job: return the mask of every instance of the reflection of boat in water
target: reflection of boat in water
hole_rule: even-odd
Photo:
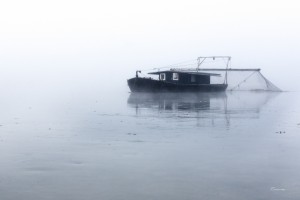
[[[138,116],[152,116],[172,118],[172,117],[189,118],[196,118],[201,121],[210,120],[215,121],[224,121],[228,126],[230,123],[230,119],[235,118],[235,119],[242,118],[259,118],[260,111],[263,106],[267,104],[269,100],[278,95],[280,93],[260,92],[232,92],[228,93],[138,93],[131,93],[127,102],[129,106],[133,108]]]
[[[136,107],[153,109],[166,110],[195,110],[193,111],[202,110],[206,110],[210,109],[210,104],[212,99],[226,99],[226,93],[183,93],[185,94],[177,93],[141,93],[137,94],[135,93],[131,93],[128,99],[128,104]]]

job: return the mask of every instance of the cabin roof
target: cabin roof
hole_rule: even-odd
[[[166,70],[164,71],[151,72],[147,74],[158,75],[162,73],[166,73],[170,72],[173,73],[186,74],[195,75],[210,76],[220,76],[220,74],[213,73],[199,72],[189,72],[185,71],[169,70]]]

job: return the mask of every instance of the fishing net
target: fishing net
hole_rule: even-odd
[[[281,90],[270,81],[261,73],[260,69],[228,69],[227,72],[227,83],[228,85],[227,90],[232,91],[265,91],[280,92]],[[211,73],[216,73],[220,74],[220,77],[211,77],[211,83],[214,84],[221,84],[225,82],[226,71],[218,71],[216,70],[210,71],[210,69],[200,69],[198,70],[203,71]]]

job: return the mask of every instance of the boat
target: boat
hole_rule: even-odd
[[[211,56],[209,57],[198,57],[198,65],[196,69],[174,68],[167,70],[160,71],[159,69],[153,72],[150,72],[147,74],[156,76],[156,78],[148,77],[139,77],[140,70],[136,70],[136,76],[133,78],[127,80],[131,92],[221,92],[225,91],[228,85],[227,82],[227,71],[231,56]],[[225,71],[226,71],[223,83],[212,83],[211,77],[221,77],[221,74],[217,73],[210,73],[201,71],[200,65],[206,60],[210,58],[214,60],[220,58],[227,60],[226,65]]]

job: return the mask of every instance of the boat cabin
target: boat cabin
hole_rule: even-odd
[[[173,83],[184,84],[209,84],[211,83],[210,78],[212,76],[220,76],[220,74],[211,73],[197,72],[177,71],[169,70],[167,71],[162,71],[147,73],[150,74],[155,75],[159,75],[159,80],[162,81]]]

